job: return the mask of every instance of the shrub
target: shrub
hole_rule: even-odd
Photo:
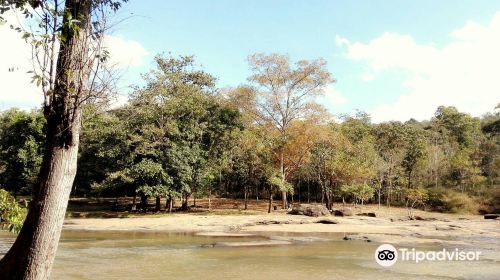
[[[420,187],[412,189],[408,189],[406,192],[406,205],[408,209],[408,214],[411,219],[415,218],[414,217],[414,213],[413,209],[420,205],[423,206],[427,202],[429,197],[428,192],[425,188]]]
[[[16,232],[16,233],[20,231],[26,214],[26,209],[20,206],[10,194],[6,190],[0,189],[0,228],[5,229],[5,228],[12,232]]]
[[[444,195],[450,190],[448,190],[442,187],[435,188],[437,187],[432,187],[428,189],[428,198],[427,205],[431,207],[432,210],[441,212],[445,212],[445,204],[443,200]]]
[[[451,190],[449,190],[442,196],[443,208],[444,212],[457,213],[462,213],[477,214],[479,206],[475,200],[465,193],[462,193]]]
[[[500,212],[500,186],[495,186],[497,187],[492,187],[488,189],[483,193],[480,195],[485,198],[483,201],[483,205],[481,205],[481,209],[478,211],[483,214],[490,213],[495,213],[499,214]]]

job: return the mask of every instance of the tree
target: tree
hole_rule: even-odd
[[[393,192],[395,187],[395,183],[402,168],[402,162],[404,158],[406,145],[405,140],[405,126],[399,122],[390,122],[388,123],[384,123],[374,126],[373,132],[375,140],[375,146],[378,153],[384,164],[382,165],[376,165],[384,168],[379,175],[386,190],[386,202],[387,206],[390,206]]]
[[[45,127],[45,121],[40,111],[25,112],[17,109],[11,109],[4,112],[0,113],[0,186],[11,192],[16,196],[18,194],[31,194],[33,187],[36,182],[36,175],[38,174],[43,153],[43,143],[45,139],[44,131]]]
[[[340,193],[343,198],[344,205],[345,203],[345,197],[349,197],[353,198],[353,204],[360,202],[362,206],[363,204],[364,206],[364,202],[372,198],[373,198],[374,192],[374,188],[365,183],[353,183],[355,184],[347,185],[342,185],[340,189]]]
[[[133,180],[133,182],[136,187],[136,191],[140,193],[142,198],[141,203],[144,209],[147,205],[147,197],[155,197],[156,199],[155,212],[160,211],[160,197],[168,197],[172,192],[170,188],[172,181],[171,177],[168,174],[161,163],[156,162],[150,159],[142,159],[139,163],[135,164],[129,171],[130,176]]]
[[[485,138],[480,131],[480,120],[472,117],[468,114],[459,112],[455,107],[448,107],[440,106],[437,110],[434,117],[431,121],[431,129],[438,134],[446,142],[447,146],[445,153],[447,159],[448,167],[447,173],[443,174],[448,183],[458,188],[463,192],[468,188],[474,189],[477,185],[483,184],[486,180],[482,174],[481,163],[484,158],[481,154],[480,147]]]
[[[120,117],[117,111],[101,112],[96,106],[88,105],[84,109],[84,117],[82,130],[80,140],[80,149],[78,163],[78,167],[72,195],[89,195],[96,191],[100,194],[106,194],[109,188],[103,188],[103,185],[99,185],[109,174],[119,172],[131,167],[134,155],[129,139],[130,132],[123,118]],[[113,186],[114,193],[122,195],[131,195],[134,191],[130,185],[124,184],[119,186],[115,184]],[[111,183],[107,182],[106,187]]]
[[[409,218],[412,219],[414,218],[414,212],[413,210],[416,206],[425,204],[429,197],[428,192],[427,190],[421,187],[416,188],[408,189],[406,193],[406,204],[408,211]]]
[[[192,56],[183,56],[176,58],[159,55],[154,58],[158,67],[145,75],[147,85],[134,91],[127,105],[114,111],[113,115],[123,124],[116,127],[124,127],[123,132],[110,134],[115,136],[115,147],[102,143],[98,145],[107,149],[97,150],[98,154],[109,155],[112,159],[118,154],[125,163],[121,164],[123,170],[113,169],[102,183],[97,182],[96,187],[107,189],[122,188],[141,195],[143,209],[146,205],[148,196],[156,197],[158,212],[160,197],[167,197],[167,210],[172,211],[173,198],[181,195],[183,200],[182,209],[187,210],[189,199],[193,194],[196,204],[196,195],[210,193],[215,180],[228,165],[228,155],[234,145],[234,132],[240,128],[239,112],[220,104],[213,95],[215,78],[206,72],[197,69]],[[147,168],[141,169],[149,176],[146,184],[134,171],[140,162],[144,168],[147,161]],[[101,129],[96,135],[101,135],[97,141],[107,140],[107,129]],[[165,178],[156,182],[151,178]]]
[[[414,173],[419,166],[426,163],[427,151],[427,144],[425,140],[424,135],[417,130],[411,128],[408,134],[408,142],[406,152],[402,162],[402,165],[407,175],[407,187],[408,189],[412,187],[412,181]]]
[[[0,261],[0,274],[8,279],[48,279],[56,252],[71,188],[75,177],[81,122],[81,109],[83,104],[95,97],[93,90],[93,79],[89,79],[99,63],[103,59],[100,41],[105,28],[102,16],[107,14],[106,6],[116,11],[120,6],[120,2],[109,0],[77,0],[55,1],[3,0],[0,4],[0,14],[17,7],[27,17],[40,15],[37,29],[33,32],[18,29],[35,50],[34,54],[41,63],[34,70],[34,80],[42,87],[44,95],[43,113],[47,121],[45,147],[37,185],[34,189],[33,198],[28,214],[21,230],[12,247]],[[34,8],[38,13],[31,14]]]
[[[265,54],[259,53],[250,56],[248,59],[251,69],[254,73],[249,79],[254,85],[257,93],[256,106],[256,119],[257,123],[268,126],[277,131],[278,138],[276,147],[280,173],[283,185],[287,179],[288,168],[285,164],[285,145],[288,141],[289,137],[289,129],[293,121],[302,118],[317,107],[312,101],[313,97],[322,93],[325,87],[334,81],[326,68],[326,61],[322,59],[311,61],[303,60],[296,62],[295,67],[291,66],[289,57],[285,55],[275,54]],[[286,192],[282,192],[282,207],[286,208],[287,201],[286,196]]]
[[[355,186],[355,190],[354,194],[357,199],[361,202],[361,205],[364,205],[364,201],[366,201],[372,198],[373,198],[374,192],[374,188],[365,183],[361,183],[363,184],[356,184]]]

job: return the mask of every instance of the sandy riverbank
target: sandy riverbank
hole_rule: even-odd
[[[205,235],[231,235],[235,236],[266,232],[286,232],[307,234],[328,233],[343,233],[348,237],[365,240],[403,245],[434,244],[440,244],[446,246],[470,246],[500,250],[500,220],[485,220],[481,215],[461,215],[434,213],[419,211],[415,214],[427,220],[406,220],[406,209],[394,208],[386,208],[378,209],[374,206],[367,206],[363,208],[354,210],[354,214],[362,212],[377,212],[377,218],[362,216],[338,217],[327,217],[337,224],[323,224],[318,222],[325,217],[319,218],[291,215],[281,212],[266,214],[262,213],[249,215],[241,214],[236,215],[230,214],[219,215],[215,213],[199,214],[179,214],[125,218],[97,219],[92,218],[80,219],[67,219],[64,226],[65,230],[105,230],[176,232],[194,232]]]

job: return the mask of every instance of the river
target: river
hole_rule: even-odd
[[[259,279],[371,279],[500,279],[500,262],[498,258],[487,257],[474,263],[454,262],[427,262],[419,263],[399,262],[389,268],[380,267],[374,260],[374,252],[378,244],[361,241],[344,241],[341,234],[294,235],[279,233],[267,233],[255,236],[233,237],[200,236],[188,233],[116,232],[80,231],[65,231],[62,236],[51,279],[66,279],[70,280],[89,279],[199,279],[207,280],[224,279],[254,280]],[[5,253],[14,236],[1,230],[0,235],[0,254]],[[258,246],[230,246],[248,244],[252,242],[270,242],[293,242],[288,245]],[[429,246],[420,249],[441,249],[436,246]],[[496,256],[498,252],[489,252]]]

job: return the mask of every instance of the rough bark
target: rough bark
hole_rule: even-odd
[[[56,252],[72,186],[76,173],[81,119],[80,96],[84,90],[83,85],[88,78],[90,67],[83,65],[88,55],[88,33],[90,22],[91,0],[66,0],[65,5],[66,9],[72,17],[81,19],[78,24],[80,29],[77,33],[69,27],[64,27],[61,32],[68,39],[60,45],[54,90],[50,97],[50,101],[44,106],[44,113],[47,120],[46,140],[45,149],[37,184],[29,211],[22,229],[13,245],[0,262],[0,279],[19,280],[44,280],[49,278]],[[68,26],[69,17],[65,16],[63,20],[63,26]]]
[[[44,159],[41,167],[39,189],[30,206],[28,215],[21,231],[12,247],[0,262],[0,279],[48,279],[56,252],[69,197],[75,174],[78,148],[78,133],[79,125],[73,125],[73,139],[71,144],[67,146],[54,145],[53,143],[58,141],[59,137],[53,134],[48,144]]]

